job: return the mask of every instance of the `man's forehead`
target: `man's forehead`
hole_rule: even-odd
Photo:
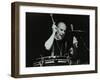
[[[59,24],[58,22],[58,27],[62,29],[66,29],[67,26],[66,25],[64,22],[60,22]]]

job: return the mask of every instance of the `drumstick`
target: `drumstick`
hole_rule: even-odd
[[[71,30],[74,31],[73,26],[73,24],[69,25],[71,26]]]
[[[53,14],[50,14],[53,24],[55,24],[55,22],[53,18]]]

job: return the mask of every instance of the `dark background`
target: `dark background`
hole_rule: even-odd
[[[34,61],[34,59],[41,57],[39,56],[44,56],[49,55],[45,49],[44,46],[45,41],[49,38],[52,32],[51,33],[52,28],[51,28],[53,23],[52,22],[52,18],[51,20],[50,14],[40,13],[31,13],[27,12],[26,15],[26,67],[32,67],[32,65]],[[81,47],[80,51],[81,51],[80,57],[83,64],[86,61],[90,62],[89,61],[89,15],[73,15],[69,14],[71,15],[65,14],[53,14],[53,17],[56,23],[60,22],[58,21],[63,21],[65,22],[67,26],[67,30],[68,30],[65,37],[66,37],[66,40],[70,42],[68,43],[72,43],[71,34],[73,34],[69,32],[70,30],[70,24],[73,24],[74,26],[74,30],[81,30],[85,32],[81,33],[73,33],[78,39],[79,43]]]

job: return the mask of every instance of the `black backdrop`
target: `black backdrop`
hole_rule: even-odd
[[[50,16],[50,14],[44,13],[32,13],[26,12],[26,67],[32,67],[33,61],[35,59],[40,57],[41,55],[44,56],[48,54],[49,55],[45,49],[44,46],[45,41],[49,38],[52,32],[51,33],[52,27],[51,29],[52,25],[52,20]],[[81,50],[84,50],[81,52],[81,56],[79,57],[82,57],[83,61],[89,59],[89,53],[85,52],[88,51],[89,51],[89,15],[73,15],[69,14],[71,15],[65,14],[53,14],[53,17],[56,23],[58,23],[60,21],[64,21],[68,27],[67,26],[67,30],[70,30],[70,24],[73,24],[74,25],[74,29],[77,30],[81,30],[85,32],[83,33],[75,33],[75,34],[77,37],[79,41],[82,48]],[[71,40],[70,40],[70,33],[66,34],[66,40],[68,40],[68,38],[71,43],[73,41]],[[87,55],[88,53],[88,57]]]

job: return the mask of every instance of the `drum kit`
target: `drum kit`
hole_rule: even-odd
[[[33,65],[34,67],[43,66],[51,66],[64,65],[71,65],[71,58],[68,54],[67,56],[42,56],[39,58],[35,59]],[[73,28],[73,24],[69,25],[71,26],[71,32],[73,33],[77,33],[75,34],[79,33],[83,33],[85,31],[78,30],[74,30]],[[54,25],[55,23],[55,22],[53,18],[53,16],[54,15],[50,14],[52,22],[53,22]]]

